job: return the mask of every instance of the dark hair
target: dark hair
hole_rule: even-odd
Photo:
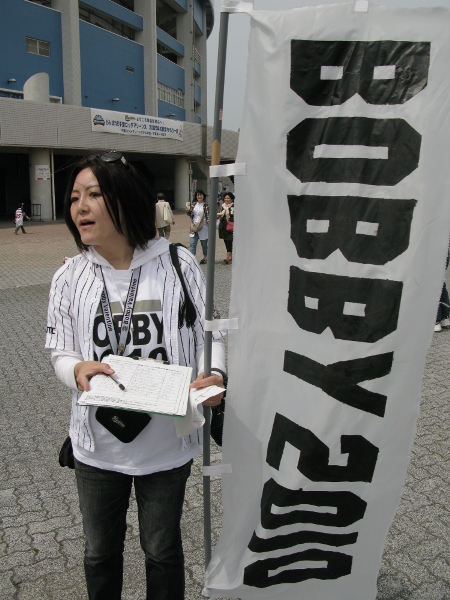
[[[225,196],[229,196],[234,202],[235,197],[233,193],[228,191],[227,191],[223,194],[223,198],[225,198]]]
[[[207,196],[205,192],[201,189],[197,189],[195,193],[195,197],[198,194],[202,194],[204,198],[204,200],[206,200],[206,196]]]
[[[131,247],[144,249],[148,241],[156,237],[155,214],[155,194],[149,183],[124,159],[120,153],[99,152],[94,154],[91,152],[79,161],[72,170],[66,190],[64,201],[64,216],[66,224],[73,236],[77,246],[80,251],[89,249],[82,241],[78,230],[72,219],[70,211],[71,203],[71,197],[75,180],[79,173],[86,168],[91,169],[98,182],[108,212],[117,231],[124,235]],[[101,157],[106,157],[110,154],[117,154],[120,158],[111,161]]]
[[[165,195],[164,194],[160,192],[161,193],[158,193],[156,197],[157,197],[158,200],[163,200],[165,199]]]

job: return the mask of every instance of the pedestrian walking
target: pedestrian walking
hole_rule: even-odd
[[[224,197],[221,211],[217,215],[219,222],[218,230],[219,238],[224,240],[225,248],[226,246],[227,255],[223,262],[226,264],[232,264],[233,237],[234,233],[234,201],[235,197],[232,192],[227,192]]]
[[[170,238],[171,226],[175,224],[172,211],[170,205],[170,203],[165,200],[165,195],[161,192],[157,194],[157,202],[155,207],[156,213],[156,225],[158,232],[159,236],[168,239]]]
[[[24,228],[23,223],[24,219],[26,219],[30,222],[30,219],[26,214],[24,211],[24,205],[25,204],[21,203],[16,210],[15,215],[15,230],[14,232],[17,236],[19,228],[23,230],[21,231],[25,234],[26,232]]]
[[[200,240],[203,252],[203,257],[200,261],[200,264],[206,264],[207,260],[208,240],[208,231],[209,213],[208,206],[206,202],[206,195],[202,190],[198,189],[196,193],[196,199],[187,206],[187,214],[191,217],[190,234],[190,251],[195,257],[198,240]]]
[[[58,379],[72,390],[72,409],[70,430],[79,500],[86,540],[84,563],[88,595],[91,600],[121,599],[123,578],[123,556],[126,528],[126,516],[133,483],[138,509],[141,546],[145,554],[147,597],[153,600],[184,600],[185,581],[180,523],[186,485],[193,458],[201,453],[201,429],[188,437],[177,438],[174,418],[162,415],[119,411],[121,425],[133,417],[134,438],[121,441],[122,434],[99,414],[100,408],[79,406],[77,400],[82,392],[90,389],[90,379],[97,374],[113,375],[114,371],[101,359],[110,354],[158,358],[193,368],[193,388],[198,389],[214,384],[223,387],[225,364],[223,333],[213,334],[211,376],[203,378],[204,319],[205,315],[205,278],[196,260],[186,248],[178,248],[180,269],[197,318],[187,311],[182,282],[173,266],[167,240],[156,236],[154,195],[147,183],[118,151],[93,154],[79,161],[71,174],[64,201],[65,221],[80,251],[56,272],[50,289],[46,346],[51,349],[51,359]],[[220,393],[203,403],[208,406],[219,405],[224,394]]]

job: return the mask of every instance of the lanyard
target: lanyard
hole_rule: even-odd
[[[132,270],[130,283],[125,303],[118,343],[116,334],[114,328],[112,313],[106,287],[106,284],[101,266],[95,265],[100,268],[104,284],[104,288],[101,297],[101,305],[111,348],[117,355],[122,356],[125,350],[127,337],[131,328],[132,316],[136,299],[140,276],[141,271],[141,267]]]

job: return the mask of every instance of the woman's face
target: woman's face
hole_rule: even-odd
[[[75,180],[71,196],[70,214],[73,221],[79,231],[82,243],[89,246],[94,246],[99,253],[103,255],[102,249],[108,248],[122,244],[127,238],[118,232],[109,214],[97,180],[90,167],[79,172]]]
[[[232,199],[229,195],[225,195],[224,198],[224,200],[225,204],[230,205],[232,203]]]
[[[199,202],[203,202],[205,198],[203,194],[201,193],[197,193],[196,196],[197,201]]]

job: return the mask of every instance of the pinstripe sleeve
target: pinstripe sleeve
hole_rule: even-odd
[[[80,348],[73,318],[70,291],[70,283],[73,267],[74,269],[73,261],[69,261],[56,272],[53,278],[49,295],[49,301],[47,317],[47,331],[45,347],[74,352],[80,352]]]

